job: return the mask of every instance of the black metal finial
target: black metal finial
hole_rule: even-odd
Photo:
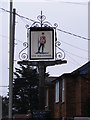
[[[41,28],[42,26],[42,10],[41,12]]]

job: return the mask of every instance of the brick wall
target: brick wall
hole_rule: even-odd
[[[54,118],[59,118],[59,103],[55,103],[54,106]]]
[[[57,118],[61,117],[61,116],[65,118],[70,117],[81,116],[85,116],[86,112],[85,114],[85,108],[84,108],[88,97],[88,93],[90,93],[90,81],[89,79],[85,79],[85,77],[88,78],[90,78],[90,71],[89,74],[84,75],[84,79],[80,74],[74,76],[71,74],[64,75],[58,79],[59,81],[59,91],[60,99],[62,102],[61,98],[62,100],[62,77],[64,80],[65,86],[65,90],[63,91],[65,91],[64,95],[65,93],[65,98],[63,99],[65,99],[64,103],[63,103],[59,101],[59,103],[55,103],[55,86],[56,82],[54,82],[54,85],[50,87],[49,88],[49,110],[51,110],[52,118]]]
[[[54,91],[55,89],[54,94],[55,94],[54,99],[54,118],[59,118],[59,101],[57,104],[55,99],[56,97],[56,81],[54,84]],[[60,83],[59,85],[59,92],[60,90]]]
[[[62,107],[61,112],[62,110],[62,116],[67,117],[81,116],[85,116],[84,110],[85,110],[83,106],[85,106],[88,95],[89,92],[90,94],[90,81],[89,81],[84,78],[84,80],[80,75],[76,76],[66,75],[65,77],[64,75],[65,83],[65,101],[66,102],[62,103]],[[61,95],[62,98],[62,92],[60,93]],[[60,86],[61,84],[63,82],[60,82]],[[88,74],[87,77],[88,78],[89,78]],[[63,86],[59,87],[62,88],[62,87]],[[62,91],[62,89],[59,90]]]
[[[81,80],[78,76],[75,81],[76,84],[75,89],[75,95],[76,109],[76,115],[74,116],[81,116]]]
[[[54,118],[54,108],[55,96],[55,90],[53,85],[49,87],[49,109],[51,112],[51,118]]]
[[[76,105],[75,94],[75,88],[76,84],[74,80],[71,76],[68,76],[64,79],[66,79],[66,102],[65,100],[66,104],[66,116],[69,117],[75,116],[76,112],[75,114],[76,109]]]

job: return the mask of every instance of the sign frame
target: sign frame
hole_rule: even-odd
[[[38,61],[51,60],[49,61],[55,60],[55,43],[54,32],[54,28],[50,27],[30,27],[30,35],[29,50],[29,59],[32,61],[36,61],[40,60]]]

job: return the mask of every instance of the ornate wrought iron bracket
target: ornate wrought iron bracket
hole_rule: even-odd
[[[19,59],[22,60],[27,60],[28,58],[28,54],[22,51],[25,51],[28,47],[28,43],[26,42],[24,42],[23,45],[25,48],[21,51],[20,51],[19,55]]]
[[[57,29],[58,25],[56,22],[54,25],[54,27],[50,22],[46,21],[46,16],[42,14],[42,12],[41,10],[41,15],[38,15],[37,17],[37,21],[35,21],[30,25],[32,26],[26,25],[27,30],[30,30],[30,27],[53,27],[51,28],[55,29],[55,45],[56,49],[59,49],[55,51],[59,51],[55,53],[56,55],[55,54],[56,59],[61,59],[61,60],[65,58],[65,53],[60,47],[61,43],[58,41],[57,40],[56,27]],[[19,59],[22,60],[28,60],[28,54],[24,52],[28,47],[28,43],[24,42],[23,45],[25,47],[19,54]],[[29,36],[27,32],[27,34],[27,39]]]
[[[60,41],[56,41],[55,45],[56,47],[57,49],[58,47],[59,52],[56,52],[56,59],[61,59],[62,61],[65,57],[65,53],[60,47],[61,44]]]

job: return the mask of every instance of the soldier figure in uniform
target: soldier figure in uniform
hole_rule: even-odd
[[[42,31],[42,35],[40,37],[40,45],[38,49],[39,54],[40,52],[41,47],[42,49],[42,54],[44,51],[44,47],[46,42],[46,38],[43,32]]]

